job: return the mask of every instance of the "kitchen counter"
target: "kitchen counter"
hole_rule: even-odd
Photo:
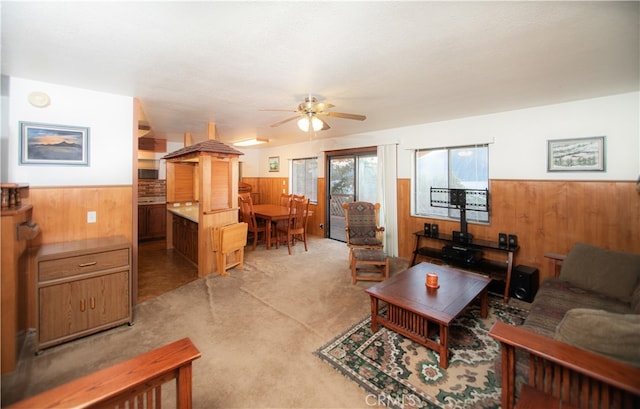
[[[138,205],[146,205],[161,204],[165,204],[166,202],[166,197],[164,196],[147,196],[145,197],[138,197]]]
[[[174,214],[187,219],[196,223],[200,222],[199,221],[199,207],[198,204],[187,206],[173,207],[169,207],[167,210]]]

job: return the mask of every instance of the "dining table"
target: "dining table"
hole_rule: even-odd
[[[287,220],[289,216],[289,207],[273,204],[253,204],[253,211],[257,219],[265,220],[266,228],[266,248],[268,251],[271,247],[271,232],[272,222],[276,222],[280,220]],[[312,212],[308,211],[308,216],[312,214]]]

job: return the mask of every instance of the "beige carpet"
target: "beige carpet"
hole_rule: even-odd
[[[370,309],[369,300],[363,290],[374,283],[359,282],[356,286],[351,285],[346,244],[331,240],[311,238],[308,252],[300,245],[294,247],[294,255],[289,256],[286,247],[267,251],[262,246],[245,252],[245,269],[230,269],[230,276],[222,277],[215,275],[196,280],[178,289],[138,305],[135,310],[135,325],[121,327],[45,350],[39,357],[32,354],[32,333],[28,338],[16,371],[2,377],[2,405],[8,404],[181,338],[190,337],[203,356],[194,362],[193,402],[196,408],[368,408],[364,391],[312,354],[317,348],[368,314]],[[407,260],[393,259],[391,265],[392,274],[406,269]]]

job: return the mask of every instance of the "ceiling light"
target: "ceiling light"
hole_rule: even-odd
[[[269,139],[265,138],[254,138],[247,140],[233,143],[234,146],[239,146],[243,147],[256,145],[269,142]]]
[[[47,107],[50,103],[51,102],[50,98],[46,93],[37,91],[38,92],[33,92],[28,95],[28,99],[29,103],[35,107],[42,108],[43,108]]]
[[[307,116],[303,117],[298,120],[297,124],[300,129],[305,132],[310,132],[310,124],[313,131],[320,131],[323,127],[323,123],[320,119],[312,115]]]

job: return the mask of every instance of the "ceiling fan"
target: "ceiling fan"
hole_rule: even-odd
[[[329,125],[322,117],[332,117],[356,120],[362,121],[366,119],[366,115],[352,114],[329,111],[334,105],[322,102],[318,102],[315,97],[310,96],[305,98],[304,102],[300,103],[296,110],[276,109],[264,109],[261,111],[276,111],[295,112],[297,115],[272,124],[270,127],[276,127],[293,120],[298,119],[297,125],[302,130],[306,132],[325,130],[331,129]]]

